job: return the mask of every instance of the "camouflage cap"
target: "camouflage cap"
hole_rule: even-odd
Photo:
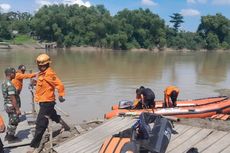
[[[16,70],[14,68],[10,67],[9,67],[5,69],[5,73],[6,75],[12,73],[16,73]]]

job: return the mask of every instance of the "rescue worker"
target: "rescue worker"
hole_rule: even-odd
[[[176,105],[177,98],[179,93],[179,88],[175,86],[169,86],[165,89],[164,94],[164,101],[165,107],[175,107]],[[171,98],[171,102],[170,100]]]
[[[36,76],[36,73],[26,74],[25,75],[26,67],[23,65],[19,65],[18,69],[16,73],[16,75],[14,79],[12,81],[13,84],[16,89],[17,94],[16,95],[17,102],[19,103],[19,107],[21,107],[21,104],[20,95],[23,85],[23,79],[25,79],[32,78]]]
[[[48,125],[48,120],[47,116],[51,119],[57,123],[63,124],[61,125],[65,128],[67,128],[65,124],[54,108],[55,104],[55,89],[57,89],[58,90],[59,98],[58,98],[60,102],[64,102],[66,100],[62,97],[65,95],[64,89],[64,85],[63,84],[56,74],[51,68],[50,65],[51,61],[49,56],[46,54],[41,54],[37,57],[36,62],[39,70],[38,77],[36,82],[35,101],[39,103],[40,109],[38,114],[36,123],[35,134],[33,140],[32,140],[30,145],[30,149],[31,150],[26,153],[31,153],[35,151],[39,146],[43,135]]]
[[[19,116],[21,113],[19,106],[19,105],[16,100],[16,89],[12,83],[11,81],[15,78],[16,72],[14,68],[13,68],[10,67],[5,69],[5,75],[6,77],[2,84],[2,92],[4,100],[4,105],[6,113],[8,114],[9,120],[7,127],[7,133],[6,131],[5,141],[7,141],[10,143],[18,140],[16,136],[14,136],[18,124],[20,120],[19,121]]]
[[[154,102],[155,98],[155,95],[153,91],[149,88],[146,88],[142,86],[140,88],[136,90],[137,95],[140,96],[142,105],[142,108],[155,108],[155,100]]]

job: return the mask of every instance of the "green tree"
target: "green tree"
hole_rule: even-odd
[[[169,17],[171,18],[170,22],[173,23],[173,26],[176,32],[177,32],[182,23],[184,23],[183,18],[183,16],[179,13],[173,13],[173,15]]]
[[[212,50],[217,49],[219,46],[219,40],[217,35],[213,33],[208,33],[207,40],[207,49]]]
[[[230,37],[229,35],[230,33],[230,20],[221,14],[219,13],[215,14],[217,15],[212,15],[202,16],[201,19],[201,23],[199,25],[197,32],[206,39],[208,37],[209,33],[211,33],[215,34],[218,38],[219,42],[222,43],[228,37]]]

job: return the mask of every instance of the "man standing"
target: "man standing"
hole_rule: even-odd
[[[165,107],[175,107],[176,105],[177,98],[179,93],[179,88],[175,86],[169,86],[165,89],[164,94],[164,99]],[[171,102],[170,100],[171,97]]]
[[[61,123],[64,127],[65,125],[61,119],[60,115],[56,115],[58,114],[54,108],[55,104],[55,89],[57,89],[58,90],[59,98],[58,98],[60,102],[64,102],[65,100],[63,97],[65,93],[64,90],[64,86],[60,79],[57,76],[55,72],[51,69],[50,65],[51,61],[49,56],[46,54],[40,54],[37,58],[36,60],[39,71],[37,80],[36,85],[35,97],[35,101],[39,103],[40,109],[37,118],[36,124],[35,135],[32,141],[31,142],[31,150],[26,153],[33,153],[35,149],[39,147],[42,137],[48,125],[48,120],[47,116],[51,119],[57,123]]]
[[[17,94],[16,95],[17,102],[19,103],[19,107],[21,107],[21,104],[20,95],[23,85],[23,79],[25,79],[32,78],[36,76],[36,73],[26,74],[25,75],[26,67],[23,65],[19,65],[18,69],[16,73],[16,75],[14,79],[12,81],[13,84],[16,89]]]
[[[19,115],[21,114],[20,110],[19,105],[16,100],[16,89],[12,83],[11,81],[15,78],[16,72],[14,68],[13,68],[10,67],[5,69],[5,75],[6,77],[2,84],[2,92],[4,100],[4,104],[5,110],[8,115],[9,119],[9,124],[8,122],[7,130],[5,138],[5,140],[9,142],[13,142],[18,139],[14,136],[18,124],[20,120],[19,119]]]

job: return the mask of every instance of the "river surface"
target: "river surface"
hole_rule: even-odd
[[[110,51],[77,51],[57,51],[53,50],[48,52],[52,60],[51,65],[65,85],[66,93],[66,101],[61,104],[57,101],[57,105],[69,114],[72,121],[78,123],[84,120],[99,119],[103,118],[103,114],[110,111],[112,105],[117,103],[121,100],[133,100],[135,97],[135,89],[143,85],[150,88],[156,93],[156,99],[163,99],[163,92],[166,86],[171,85],[177,85],[180,89],[179,99],[193,99],[205,97],[218,96],[216,90],[223,89],[228,89],[230,85],[230,52],[189,52],[185,53],[179,52],[157,53],[149,52],[132,52]],[[37,50],[29,50],[25,51],[21,50],[14,51],[10,50],[0,50],[0,72],[1,70],[0,81],[2,82],[4,78],[4,69],[9,66],[17,67],[20,64],[25,64],[28,70],[38,71],[35,61],[38,54],[42,52]],[[28,88],[29,80],[24,80],[24,88],[21,94],[22,108],[25,112],[31,110],[31,94]],[[3,100],[1,95],[0,97],[1,103],[0,107],[3,112]]]

